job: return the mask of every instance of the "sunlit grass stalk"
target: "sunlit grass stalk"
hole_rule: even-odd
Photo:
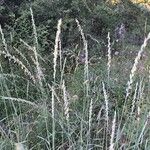
[[[37,72],[36,71],[36,76],[38,80],[39,84],[43,90],[42,86],[43,88],[42,79],[44,76],[39,63],[36,49],[37,48],[33,47],[35,59],[36,70]]]
[[[52,149],[55,150],[55,105],[54,94],[53,90],[54,90],[52,86],[52,105],[51,103],[52,107]]]
[[[62,60],[62,48],[60,36],[59,37],[59,44],[58,42],[59,46],[59,49],[58,47],[59,51],[60,63],[60,72],[61,72],[63,68],[61,67],[63,67]]]
[[[31,21],[32,21],[33,33],[35,42],[34,43],[36,46],[36,50],[38,50],[38,38],[36,28],[34,17],[32,8],[30,7]]]
[[[93,105],[93,99],[91,99],[89,111],[89,133],[90,133],[92,122],[92,117]]]
[[[38,108],[38,105],[37,105],[33,102],[28,101],[24,99],[11,97],[0,96],[0,98],[5,99],[3,100],[8,100],[15,101],[21,103],[19,102],[24,103],[25,103],[29,105],[34,106],[36,108]]]
[[[27,49],[34,53],[34,48],[36,48],[29,45],[29,44],[22,39],[20,39],[20,42],[24,44],[25,47],[26,45],[26,48],[29,48]],[[41,56],[37,53],[39,59],[43,61],[44,62],[45,61],[43,57],[42,59],[42,56]],[[36,65],[35,60],[36,62],[35,58],[32,57],[32,54],[31,57],[31,58],[34,64]]]
[[[108,97],[105,86],[104,82],[102,82],[103,88],[104,97],[105,103],[105,114],[107,125],[107,129],[108,127],[108,122],[109,118],[108,111],[109,110],[108,105]]]
[[[103,142],[106,143],[105,147],[107,147],[107,143],[108,139],[107,137],[108,133],[108,124],[109,118],[109,114],[108,110],[109,112],[108,103],[108,97],[106,89],[104,82],[102,82],[103,94],[104,94],[105,106],[105,115],[106,125],[106,129],[104,131],[104,137],[105,137]]]
[[[67,95],[66,91],[67,93],[66,89],[65,82],[63,79],[62,90],[63,88],[63,92],[64,106],[64,111],[67,123],[69,124],[69,102],[67,96]]]
[[[111,61],[111,49],[110,36],[110,32],[108,32],[108,37],[107,35],[108,43],[108,56],[107,54],[108,60],[107,66],[108,76],[108,83],[110,79],[110,75]]]
[[[62,23],[62,19],[59,19],[57,26],[57,31],[55,41],[54,53],[52,54],[54,54],[53,63],[54,63],[53,68],[53,80],[55,84],[56,76],[56,72],[57,60],[59,51],[58,53],[59,49],[60,45],[59,47],[60,40],[61,28]]]
[[[147,150],[148,148],[149,142],[149,138],[147,138],[145,143],[144,150]]]
[[[7,44],[5,39],[3,31],[1,27],[1,24],[0,26],[0,30],[2,41],[4,48],[5,51],[8,52]]]
[[[91,129],[92,123],[92,119],[93,105],[93,99],[91,98],[89,110],[89,124],[88,135],[89,139],[87,144],[89,144],[87,145],[91,144],[90,140],[91,142]]]
[[[140,122],[141,109],[140,106],[143,96],[143,92],[144,88],[143,81],[141,80],[139,85],[138,94],[138,98],[137,111],[137,121]]]
[[[84,34],[83,30],[78,20],[76,18],[76,22],[79,30],[80,31],[84,46],[83,48],[85,55],[84,71],[84,81],[86,82],[84,82],[86,85],[86,94],[88,97],[89,93],[89,73],[88,58],[88,46],[87,41]]]
[[[47,101],[47,96],[45,92],[45,90],[43,86],[43,82],[42,82],[44,78],[44,75],[40,66],[39,59],[40,58],[42,58],[38,56],[40,56],[38,53],[39,48],[38,45],[38,36],[37,34],[35,22],[33,12],[31,7],[30,10],[31,18],[33,30],[34,42],[34,46],[32,47],[25,42],[24,40],[20,39],[20,43],[21,41],[29,50],[33,52],[33,54],[35,55],[31,56],[31,58],[33,62],[36,67],[36,71],[35,73],[36,77],[35,84],[37,81],[38,85],[38,86],[42,95],[42,98],[40,99],[44,100],[43,102],[44,106],[45,118],[44,116],[46,128],[47,133],[48,143],[50,142],[49,135],[48,123],[47,119],[48,121],[47,116],[48,116],[47,113],[47,104],[46,99]]]
[[[34,34],[35,43],[34,41],[35,47],[33,49],[35,59],[36,65],[36,71],[37,69],[36,75],[39,83],[42,89],[43,84],[42,86],[42,80],[43,74],[39,63],[38,56],[38,52],[37,54],[38,48],[38,37],[37,33],[36,28],[34,17],[32,8],[30,7],[31,18],[33,30],[33,36]]]
[[[135,73],[136,73],[138,64],[141,58],[142,54],[144,51],[147,45],[150,38],[150,32],[146,38],[145,38],[144,42],[141,47],[140,51],[139,51],[137,56],[136,57],[134,61],[133,68],[132,66],[131,72],[129,78],[129,82],[128,80],[126,91],[126,95],[125,99],[127,100],[128,96],[129,98],[130,92],[132,89],[132,85],[134,81]]]
[[[140,104],[138,104],[137,109],[137,121],[140,122],[140,115],[141,113]]]
[[[9,59],[9,61],[13,61],[13,62],[18,64],[24,72],[25,76],[26,75],[26,73],[35,84],[35,79],[31,72],[29,70],[22,62],[23,61],[21,61],[17,58],[16,57],[11,55],[7,50],[7,52],[3,51],[1,53],[0,51],[0,55],[4,55],[4,57]]]
[[[25,59],[25,61],[29,67],[31,66],[29,62],[22,52],[18,49],[15,47],[13,47],[16,52],[21,56],[24,61]]]
[[[62,85],[64,74],[64,73],[66,62],[67,59],[65,58],[63,62],[63,65],[61,70],[61,74],[60,85]]]
[[[116,121],[116,111],[115,111],[113,120],[112,125],[112,130],[111,134],[110,145],[109,150],[114,150],[114,139],[115,135]]]
[[[137,81],[136,85],[133,98],[132,102],[131,115],[132,115],[134,110],[137,97],[138,84],[138,83]]]
[[[52,109],[52,149],[55,150],[55,101],[54,92],[54,88],[56,80],[56,72],[57,62],[59,47],[60,37],[61,31],[62,19],[59,19],[58,22],[57,26],[57,30],[55,40],[54,52],[53,55],[54,55],[53,60],[53,79],[52,94],[52,105],[51,103],[52,107],[51,105]]]
[[[20,38],[20,42],[24,44],[27,48],[33,52],[34,52],[33,49],[33,47],[32,47],[26,42],[24,40]]]
[[[63,95],[64,105],[63,109],[65,116],[67,124],[68,132],[69,146],[70,147],[71,146],[70,135],[69,137],[70,133],[70,129],[69,116],[70,116],[69,113],[69,100],[67,94],[65,83],[65,82],[63,79],[62,85]]]
[[[143,127],[138,139],[138,143],[140,143],[140,145],[143,141],[144,132],[148,124],[148,123],[150,116],[150,112],[149,112],[146,118],[146,120]]]
[[[143,82],[141,79],[139,86],[138,95],[138,99],[139,101],[142,100],[143,96],[144,87]]]

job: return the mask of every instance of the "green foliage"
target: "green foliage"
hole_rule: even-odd
[[[101,51],[105,51],[106,47],[106,42],[107,33],[110,32],[112,36],[112,40],[115,40],[115,28],[122,23],[124,23],[127,31],[131,34],[135,32],[135,29],[141,33],[137,35],[140,36],[144,29],[143,26],[145,22],[146,18],[149,18],[147,14],[137,6],[130,1],[126,1],[122,0],[119,4],[113,6],[108,3],[104,1],[78,0],[62,0],[54,1],[42,0],[44,1],[38,0],[33,1],[25,1],[21,2],[13,1],[6,1],[7,7],[3,4],[1,7],[3,14],[10,14],[9,10],[13,10],[10,13],[15,15],[15,20],[13,20],[14,24],[11,26],[14,37],[13,43],[14,45],[19,44],[19,38],[23,39],[27,42],[32,45],[33,44],[32,37],[33,33],[31,23],[31,17],[29,7],[33,7],[33,11],[38,34],[38,39],[40,48],[42,54],[46,54],[48,50],[50,53],[54,46],[56,26],[57,21],[59,18],[63,18],[62,37],[62,47],[72,49],[78,44],[80,49],[82,47],[81,41],[77,31],[78,30],[75,21],[76,17],[80,21],[81,25],[82,25],[86,35],[89,35],[97,39],[102,44],[98,45],[103,50]],[[91,52],[96,54],[97,48],[97,44],[89,38],[89,48],[95,49]],[[149,19],[147,19],[147,26],[149,23]],[[15,9],[12,8],[15,6]]]

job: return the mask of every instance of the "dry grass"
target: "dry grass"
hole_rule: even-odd
[[[21,143],[15,143],[15,150],[27,150],[23,147],[25,146]]]
[[[58,22],[57,27],[57,31],[55,41],[54,53],[52,54],[54,55],[53,60],[53,84],[52,89],[55,89],[56,78],[56,74],[57,60],[59,52],[59,47],[60,47],[59,45],[60,41],[61,27],[62,23],[62,19],[61,18]],[[52,149],[55,150],[55,100],[54,93],[53,91],[55,90],[52,90],[52,120],[53,118],[52,125],[53,130],[52,135]]]
[[[62,23],[62,19],[61,19],[58,21],[57,30],[55,41],[55,46],[54,51],[53,55],[54,53],[53,64],[54,62],[53,68],[54,72],[53,73],[53,78],[55,84],[56,76],[56,72],[57,60],[59,52],[59,48],[60,46],[59,47],[60,41],[61,27]]]
[[[103,90],[105,102],[105,114],[107,125],[107,129],[108,127],[109,115],[108,111],[109,113],[108,102],[109,104],[108,100],[108,96],[106,90],[104,82],[103,84],[102,82],[103,86]]]
[[[111,134],[110,145],[109,150],[114,150],[115,149],[114,146],[114,139],[115,135],[116,121],[116,111],[115,111],[113,120],[112,125],[112,130]]]
[[[0,31],[2,39],[2,42],[4,46],[4,50],[7,52],[8,52],[7,45],[4,35],[1,25],[0,26]]]
[[[78,20],[76,18],[76,22],[79,30],[81,34],[84,46],[83,47],[83,51],[85,55],[84,70],[84,82],[86,86],[86,92],[88,98],[89,87],[89,83],[88,85],[89,81],[89,67],[88,63],[89,65],[88,60],[88,46],[87,41],[84,34],[83,30]]]
[[[108,80],[110,80],[110,75],[111,61],[111,47],[110,38],[110,34],[109,32],[107,37],[108,39],[108,56],[107,54],[108,60],[107,66],[108,74]]]
[[[69,123],[69,101],[67,97],[67,93],[64,79],[63,81],[62,87],[63,93],[64,107],[64,111],[67,122]]]
[[[14,56],[13,56],[8,52],[2,51],[1,50],[0,55],[4,55],[5,59],[6,58],[11,62],[12,61],[15,65],[15,63],[19,65],[22,70],[23,70],[25,75],[28,75],[31,80],[35,83],[35,79],[31,72],[30,71],[23,63],[23,62]]]
[[[43,86],[42,83],[42,79],[44,75],[43,74],[39,63],[38,54],[37,52],[39,48],[38,43],[38,38],[37,34],[36,27],[33,14],[32,8],[30,8],[31,18],[32,21],[33,33],[35,41],[34,43],[35,47],[33,47],[34,56],[35,62],[34,60],[36,67],[37,73],[36,74],[38,81],[39,85],[42,87]]]
[[[17,98],[9,97],[5,97],[1,96],[2,99],[10,101],[9,100],[11,101],[15,101],[21,103],[25,103],[30,105],[36,108],[40,107],[33,102],[28,101],[24,99]]]
[[[64,70],[66,63],[66,58],[63,62],[61,55],[62,51],[60,35],[61,35],[62,19],[58,20],[54,51],[53,54],[53,71],[52,78],[46,83],[42,82],[43,73],[41,71],[39,60],[39,49],[36,28],[32,9],[30,9],[34,36],[34,47],[32,47],[22,40],[21,41],[28,49],[32,51],[34,55],[33,62],[37,70],[38,81],[44,90],[43,94],[39,89],[40,89],[37,84],[31,85],[29,79],[27,84],[25,81],[26,92],[24,92],[26,98],[19,98],[19,92],[20,88],[14,81],[15,91],[13,94],[18,96],[7,95],[5,91],[0,98],[7,101],[13,101],[19,105],[20,116],[12,116],[12,121],[16,117],[20,118],[19,123],[21,130],[17,129],[19,136],[23,137],[21,141],[27,141],[26,144],[18,143],[12,138],[14,141],[16,150],[25,150],[25,145],[27,144],[28,149],[64,149],[103,149],[105,148],[110,150],[121,149],[122,146],[125,149],[140,149],[142,144],[145,144],[145,137],[148,127],[150,114],[147,107],[144,113],[141,105],[148,96],[146,98],[144,94],[145,90],[144,81],[140,79],[136,84],[133,96],[131,94],[136,73],[140,59],[150,38],[150,33],[145,39],[143,44],[135,59],[134,64],[132,68],[127,86],[125,95],[123,95],[123,91],[117,95],[119,84],[115,85],[118,81],[110,77],[110,69],[113,76],[110,36],[108,32],[108,49],[107,62],[103,62],[103,66],[108,66],[104,68],[105,74],[100,76],[101,71],[102,68],[98,68],[100,72],[96,78],[89,78],[89,74],[95,75],[89,65],[88,44],[81,26],[78,20],[76,18],[76,22],[83,41],[83,50],[85,54],[84,70],[82,70],[77,79],[77,84],[75,85],[79,93],[74,93],[72,97],[68,94],[72,89],[70,84],[75,81],[76,74],[72,75],[69,79],[64,74]],[[0,52],[1,55],[19,65],[24,72],[26,74],[35,82],[35,78],[27,67],[17,58],[9,53],[7,49],[7,46],[2,29],[0,28],[4,50]],[[30,133],[24,132],[24,123],[23,119],[26,114],[26,110],[23,115],[21,108],[22,107],[30,110],[28,106],[32,106],[34,113],[34,119],[32,121],[37,121],[36,127],[32,127],[33,131],[30,138]],[[121,100],[127,100],[129,97],[132,101],[128,109],[132,111],[124,115],[119,113],[122,112],[122,106],[120,107]],[[17,48],[16,51],[25,60],[27,64],[29,63],[24,56]],[[127,134],[127,138],[122,141],[123,134]],[[7,90],[1,83],[2,91]],[[59,73],[56,69],[60,69],[60,75],[61,76],[56,76]],[[70,100],[73,99],[78,99],[72,103]],[[83,80],[79,80],[83,74],[84,75]],[[60,67],[58,68],[58,61],[60,61]],[[29,101],[28,98],[34,100],[34,102]],[[120,117],[122,122],[118,125]],[[104,128],[107,122],[107,130]],[[135,111],[136,111],[139,118],[137,118]],[[127,116],[130,115],[123,120],[122,118]],[[133,122],[138,121],[138,125]],[[124,104],[128,110],[126,103]],[[60,60],[57,59],[60,55]],[[130,139],[129,143],[127,139]],[[29,88],[32,92],[30,93]],[[30,139],[32,140],[30,144]],[[28,107],[26,107],[26,103]],[[28,123],[27,119],[26,123]]]
[[[126,99],[127,99],[129,95],[131,90],[132,90],[132,85],[134,81],[134,77],[137,70],[137,67],[143,52],[144,52],[145,49],[147,45],[150,38],[150,32],[146,38],[145,38],[144,42],[141,47],[140,51],[139,51],[137,56],[136,57],[134,61],[133,67],[132,67],[129,80],[127,84],[126,93]]]

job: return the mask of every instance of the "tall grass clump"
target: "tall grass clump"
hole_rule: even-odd
[[[53,119],[52,124],[52,132],[53,130],[52,135],[52,146],[53,150],[55,150],[55,99],[54,95],[53,90],[55,90],[56,78],[56,74],[57,60],[59,52],[59,47],[60,37],[61,31],[62,19],[61,19],[58,21],[57,30],[55,41],[55,46],[54,51],[53,55],[54,53],[53,64],[53,84],[52,89],[53,87],[52,94],[52,121]]]
[[[100,58],[100,63],[96,62],[94,65],[90,63],[90,58],[94,56],[88,51],[94,51],[94,47],[92,50],[88,47],[89,42],[87,37],[86,30],[84,32],[82,24],[76,18],[74,21],[77,32],[81,41],[79,48],[75,48],[75,53],[84,53],[84,61],[80,64],[78,60],[72,61],[76,67],[75,71],[69,73],[66,71],[67,63],[72,63],[64,53],[63,40],[63,35],[64,21],[60,18],[56,24],[56,30],[54,44],[52,48],[52,52],[48,50],[49,61],[43,56],[38,36],[38,29],[36,26],[36,21],[32,8],[30,8],[30,13],[33,38],[29,45],[26,39],[20,39],[20,44],[25,52],[22,51],[16,46],[9,45],[9,38],[5,37],[5,33],[0,26],[1,41],[0,54],[1,61],[0,68],[0,107],[5,109],[1,109],[0,128],[0,149],[6,149],[27,150],[31,149],[40,150],[42,149],[47,150],[64,150],[71,149],[75,150],[82,149],[94,149],[92,150],[107,149],[111,150],[120,149],[142,149],[149,150],[150,139],[149,134],[149,120],[150,116],[149,103],[149,76],[149,72],[144,72],[142,75],[138,73],[138,66],[150,38],[150,34],[148,34],[139,50],[132,66],[132,58],[128,55],[127,59],[121,60],[123,55],[113,56],[113,43],[111,43],[110,33],[107,34],[106,45],[107,55]],[[123,43],[127,51],[132,47]],[[96,39],[99,46],[102,42]],[[26,50],[29,54],[25,54]],[[44,64],[50,64],[47,66]],[[145,67],[149,65],[147,63]]]
[[[85,35],[81,26],[78,20],[79,19],[74,20],[76,21],[79,32],[80,32],[83,43],[83,52],[85,56],[84,61],[84,83],[83,81],[84,86],[84,90],[85,92],[83,106],[82,105],[83,109],[83,114],[82,119],[84,120],[86,117],[86,113],[88,110],[88,127],[86,127],[87,129],[87,144],[86,148],[88,149],[91,148],[92,142],[91,144],[91,140],[92,136],[91,138],[92,121],[93,117],[92,119],[93,107],[93,100],[92,96],[91,99],[89,94],[90,92],[90,85],[89,68],[89,58],[88,47],[88,43],[86,39]],[[83,134],[83,130],[84,126],[82,120],[81,122],[81,131],[80,133],[81,143],[83,143],[84,139]],[[83,149],[82,144],[81,147],[79,148]]]
[[[34,59],[33,59],[35,63],[36,67],[36,75],[40,86],[42,87],[42,79],[43,75],[39,62],[38,56],[38,52],[37,52],[39,48],[38,43],[38,37],[36,29],[36,27],[33,14],[32,8],[30,8],[31,18],[33,30],[34,41],[34,45],[35,45],[33,48],[34,55]]]

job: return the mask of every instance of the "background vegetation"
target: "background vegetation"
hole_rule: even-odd
[[[150,150],[149,124],[150,112],[149,88],[150,84],[149,57],[149,48],[148,44],[150,28],[150,10],[148,1],[112,0],[41,0],[0,0],[0,22],[1,26],[0,31],[1,38],[0,43],[0,143],[0,149],[5,150],[13,149],[20,150],[28,149],[32,150],[61,149],[59,150],[74,149],[107,149],[111,150],[116,149],[129,149]]]

